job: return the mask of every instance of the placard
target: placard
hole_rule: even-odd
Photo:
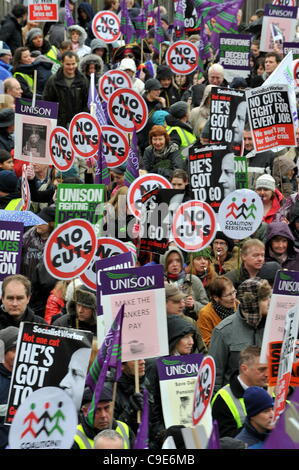
[[[80,277],[82,281],[86,286],[95,291],[97,290],[97,282],[96,278],[97,274],[96,267],[96,263],[103,258],[112,257],[118,254],[129,252],[129,248],[124,243],[117,239],[109,237],[102,237],[97,239],[97,249],[95,254],[91,263],[85,271]]]
[[[126,135],[121,131],[115,127],[111,126],[102,126],[102,154],[106,158],[107,166],[112,169],[121,165],[126,162],[128,157],[129,153],[130,146]]]
[[[72,167],[74,160],[75,156],[74,151],[71,145],[68,131],[64,128],[59,126],[52,130],[49,141],[50,153],[51,158],[54,165],[59,171],[63,172],[68,171]]]
[[[58,184],[57,195],[55,203],[55,227],[71,219],[83,219],[88,221],[92,224],[96,224],[102,219],[103,215],[105,195],[105,186],[101,184],[70,184],[65,183],[61,184]]]
[[[284,42],[290,42],[294,40],[295,35],[297,20],[297,8],[288,6],[279,6],[267,4],[265,5],[263,18],[261,35],[260,44],[260,50],[262,51],[269,52],[274,50],[274,44],[273,37],[271,31],[271,25],[277,26],[282,33],[283,34]]]
[[[111,11],[100,11],[93,17],[92,24],[92,31],[95,37],[101,40],[106,43],[111,43],[115,42],[119,38],[121,33],[120,28],[120,19],[116,14]]]
[[[219,58],[219,63],[224,67],[225,71],[224,75],[226,80],[229,82],[237,75],[245,78],[249,75],[250,69],[250,57],[251,37],[250,35],[222,33],[219,36],[220,47]]]
[[[246,97],[248,108],[250,122],[253,138],[254,147],[256,152],[260,152],[280,146],[296,146],[295,132],[287,85],[273,85],[266,87],[261,87],[246,91]]]
[[[19,331],[16,353],[9,392],[7,416],[5,422],[11,424],[18,408],[28,396],[38,389],[48,386],[54,386],[61,387],[72,399],[78,412],[80,408],[85,384],[85,379],[90,357],[92,340],[93,336],[91,332],[67,328],[27,322],[22,322]]]
[[[264,215],[264,210],[262,201],[259,195],[254,191],[247,189],[241,189],[235,191],[227,196],[221,204],[219,209],[218,222],[224,234],[232,240],[242,240],[254,234],[260,225]]]
[[[94,156],[98,151],[100,135],[101,135],[101,129],[97,119],[88,113],[77,113],[73,118],[70,124],[69,130],[69,134],[72,147],[75,153],[84,158],[88,158]]]
[[[146,175],[142,175],[135,180],[129,187],[127,195],[127,202],[130,213],[134,215],[137,219],[141,219],[142,195],[156,188],[172,189],[171,183],[164,177],[160,175],[153,173],[147,173]]]
[[[100,77],[98,85],[99,89],[99,93],[103,100],[107,102],[115,90],[122,88],[127,88],[132,89],[132,81],[129,75],[124,71],[116,69],[112,69],[114,70],[110,70]]]
[[[167,50],[166,55],[166,62],[167,64],[175,74],[184,75],[190,74],[196,70],[198,65],[199,54],[198,49],[194,44],[189,41],[177,41],[170,46]]]
[[[28,0],[28,22],[56,22],[59,20],[58,15],[58,0],[47,0],[44,2],[37,0]]]
[[[32,108],[32,101],[16,98],[15,117],[15,139],[14,158],[26,162],[44,164],[51,164],[51,159],[49,143],[51,132],[57,125],[58,107],[58,103],[36,100],[35,106]]]
[[[123,131],[132,133],[135,129],[136,132],[140,132],[147,123],[148,117],[148,109],[143,97],[133,90],[126,88],[118,89],[110,96],[108,103],[108,112],[110,120],[115,126]]]
[[[176,212],[173,219],[172,230],[174,240],[178,247],[183,250],[189,252],[193,252],[201,250],[210,245],[215,236],[217,227],[216,218],[214,211],[207,203],[198,201],[192,200],[184,203]]]
[[[203,354],[188,354],[177,356],[168,356],[160,358],[156,360],[161,394],[161,399],[165,428],[175,425],[182,425],[188,427],[192,425],[192,417],[193,399],[196,380],[203,358]]]
[[[198,425],[204,416],[210,404],[210,403],[214,388],[216,371],[216,368],[214,360],[212,356],[206,356],[201,363],[197,378],[195,387],[193,404],[192,423],[194,426]]]
[[[56,228],[51,234],[46,243],[44,251],[44,263],[47,270],[54,278],[65,280],[71,280],[84,272],[91,262],[95,253],[97,246],[96,237],[93,226],[85,220],[81,219],[75,219],[64,223]]]
[[[5,278],[10,275],[19,274],[20,270],[21,259],[23,239],[23,224],[16,222],[1,221],[0,232],[0,286]]]

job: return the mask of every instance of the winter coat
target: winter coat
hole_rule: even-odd
[[[78,327],[77,324],[76,303],[73,299],[66,304],[67,314],[61,316],[61,317],[54,321],[53,325],[79,329],[92,332],[95,337],[97,334],[97,328],[96,313],[94,310],[94,314],[93,318],[92,323],[82,322],[84,321],[78,321]]]
[[[0,365],[0,405],[4,405],[7,404],[12,372],[7,369],[1,362]],[[4,416],[0,416],[0,449],[4,449],[8,444],[8,437],[10,426],[4,425]]]
[[[63,8],[59,8],[59,18],[57,23],[53,23],[50,28],[49,31],[49,40],[50,44],[55,46],[59,48],[62,41],[63,43],[65,36],[65,9]]]
[[[240,430],[237,426],[236,421],[230,409],[227,405],[225,401],[219,393],[215,398],[212,403],[212,418],[217,420],[219,428],[219,438],[227,436],[231,437],[235,437]],[[244,398],[243,397],[245,391],[238,379],[239,372],[237,369],[232,375],[229,382],[230,388],[232,393],[236,399]]]
[[[263,221],[269,224],[270,223],[274,221],[276,213],[278,212],[281,206],[282,202],[284,198],[283,194],[277,189],[275,189],[274,196],[272,200],[272,205],[267,214],[263,216]]]
[[[287,197],[298,190],[298,186],[296,177],[297,171],[297,167],[295,163],[292,159],[285,155],[281,155],[274,159],[273,164],[272,175],[276,183],[276,187],[280,190],[284,197]],[[289,172],[293,173],[293,177],[291,179],[287,176]]]
[[[98,81],[101,75],[103,74],[104,70],[104,64],[102,58],[95,54],[88,54],[83,57],[80,61],[79,67],[79,71],[89,80],[90,80],[90,75],[87,75],[88,66],[91,64],[95,64],[95,70],[96,68],[95,77],[95,83],[96,87],[98,85]]]
[[[173,104],[179,101],[180,100],[180,96],[177,88],[172,85],[171,85],[167,88],[161,88],[161,90],[160,97],[164,98],[166,101],[166,107],[168,108]]]
[[[180,148],[184,147],[180,136],[177,130],[176,129],[172,129],[170,128],[177,127],[181,128],[184,133],[185,137],[186,135],[186,140],[189,140],[188,146],[194,144],[196,140],[196,136],[193,134],[193,130],[191,125],[187,123],[185,123],[170,114],[166,116],[165,120],[168,126],[167,131],[170,136],[172,142],[175,142]]]
[[[53,62],[44,55],[40,55],[30,64],[20,64],[14,71],[14,76],[19,82],[23,91],[22,98],[32,98],[32,90],[29,86],[27,81],[19,74],[24,74],[28,75],[33,79],[35,69],[37,72],[37,88],[36,90],[38,98],[41,98],[44,89],[48,79],[51,77],[52,73]]]
[[[190,123],[193,129],[194,135],[199,139],[202,131],[209,118],[210,114],[210,104],[208,103],[208,99],[210,95],[212,89],[212,85],[207,85],[204,90],[201,102],[199,106],[192,109],[190,115]]]
[[[247,159],[248,169],[248,185],[249,189],[255,190],[256,181],[258,177],[264,174],[271,173],[271,171],[276,154],[273,151],[269,150],[263,152],[257,153],[253,150],[247,153],[243,152]]]
[[[79,424],[81,424],[83,428],[84,433],[87,438],[93,440],[95,437],[100,431],[100,430],[90,426],[87,421],[86,417],[81,413],[80,412],[79,420]],[[135,436],[132,430],[129,427],[129,433],[130,449],[133,449],[133,445],[135,440]],[[115,430],[116,429],[118,425],[117,421],[113,418],[111,429]],[[75,441],[70,449],[75,449],[79,450],[79,446]]]
[[[212,332],[215,326],[221,322],[221,318],[218,315],[213,307],[212,301],[210,302],[200,310],[198,314],[197,326],[199,330],[203,340],[206,345],[209,346]]]
[[[174,252],[177,252],[181,258],[183,269],[184,263],[183,255],[178,247],[171,246],[165,254],[161,258],[160,263],[164,265],[165,281],[172,283],[176,283],[179,288],[187,295],[191,295],[194,299],[194,311],[198,314],[199,310],[205,305],[208,304],[209,300],[206,292],[201,281],[196,275],[188,274],[184,271],[182,271],[181,275],[176,281],[170,278],[167,273],[167,259],[170,254]],[[188,314],[188,309],[184,309],[187,316]]]
[[[71,32],[75,30],[79,32],[80,33],[79,40],[79,48],[77,49],[73,49],[76,53],[80,59],[81,58],[88,54],[90,54],[91,50],[90,47],[86,45],[87,35],[86,31],[80,26],[78,25],[71,25],[73,26],[69,26],[66,32],[68,41],[69,40],[71,40]]]
[[[36,265],[36,268],[32,276],[32,293],[30,301],[30,305],[33,310],[40,316],[44,317],[47,300],[49,296],[51,291],[54,287],[57,282],[57,279],[50,275],[45,267],[43,257],[42,257]]]
[[[21,322],[28,322],[35,323],[46,324],[45,320],[39,316],[35,314],[33,310],[29,307],[27,305],[27,307],[23,315],[20,319],[17,319],[13,316],[4,311],[2,307],[0,307],[0,330],[5,328],[9,326],[14,326],[19,328]]]
[[[12,77],[12,66],[9,64],[7,64],[0,59],[0,80],[3,81],[8,78]]]
[[[240,251],[239,247],[235,246],[232,250],[232,252],[229,251],[225,260],[221,266],[221,271],[220,273],[220,268],[216,258],[214,256],[212,261],[214,266],[215,272],[220,275],[222,275],[233,270],[238,268],[239,259],[240,259],[239,251]]]
[[[32,227],[24,234],[22,251],[21,272],[22,274],[32,280],[33,275],[35,272],[38,262],[43,258],[44,248],[47,240],[44,240],[38,235],[36,227]]]
[[[296,227],[295,222],[297,218],[299,221],[299,200],[291,207],[290,211],[289,222],[289,227],[291,231],[294,238],[294,245],[297,250],[299,250],[299,230],[296,229]]]
[[[5,209],[10,202],[14,200],[18,201],[17,200],[21,198],[21,194],[18,192],[14,192],[16,193],[11,193],[5,196],[0,196],[0,209]],[[1,149],[1,144],[0,147]]]
[[[0,128],[0,149],[2,149],[6,150],[10,153],[14,148],[14,141],[11,134],[7,132],[7,128]]]
[[[55,315],[59,315],[65,305],[65,302],[63,298],[55,294],[55,290],[52,290],[49,297],[48,298],[45,311],[45,320],[48,324],[52,324],[52,319]]]
[[[147,362],[146,375],[149,385],[149,390],[153,397],[153,404],[151,416],[150,441],[150,448],[156,449],[161,448],[162,441],[161,443],[162,434],[165,429],[165,425],[163,415],[159,382],[159,378],[155,359],[154,359]],[[176,343],[187,334],[192,333],[196,336],[196,330],[192,324],[181,315],[167,315],[168,338],[170,355]],[[195,347],[195,341],[192,352],[199,352]]]
[[[215,392],[228,383],[233,372],[239,368],[239,354],[247,346],[252,345],[261,346],[263,337],[265,319],[262,319],[257,328],[254,328],[247,323],[241,312],[239,307],[236,313],[231,315],[219,323],[213,330],[210,344],[209,353],[214,359],[216,366]]]
[[[281,268],[280,264],[276,261],[268,261],[270,262],[265,262],[261,269],[258,273],[256,277],[261,277],[259,278],[268,280],[270,284],[273,284],[275,276],[277,270]],[[250,275],[242,263],[240,269],[236,269],[225,273],[225,277],[229,278],[233,283],[235,288],[237,289],[241,283],[250,278]]]
[[[270,224],[269,223],[268,228],[267,237],[265,247],[265,261],[276,261],[280,263],[279,259],[270,255],[271,241],[275,236],[280,236],[285,237],[288,241],[287,253],[288,255],[286,260],[280,264],[283,269],[294,270],[298,270],[299,266],[299,253],[295,249],[295,240],[293,235],[289,227],[289,225],[283,222],[274,222]]]
[[[181,157],[179,148],[177,144],[171,141],[164,150],[161,156],[155,151],[152,145],[148,146],[145,150],[142,159],[142,167],[148,172],[152,173],[156,173],[169,179],[174,170],[178,168],[183,168],[183,161]]]
[[[249,419],[247,417],[244,423],[244,424],[244,425],[240,433],[235,436],[235,438],[247,444],[248,447],[258,444],[265,441],[269,435],[270,431],[263,433],[259,433],[250,423]]]
[[[93,10],[92,5],[87,2],[83,2],[79,4],[78,9],[78,24],[84,29],[87,34],[87,35],[85,42],[86,46],[90,46],[91,41],[94,39],[94,35],[92,29],[92,22],[94,15],[95,15]],[[85,21],[80,15],[79,10],[83,10],[87,15],[87,19]]]
[[[74,116],[80,112],[88,112],[88,105],[87,107],[89,85],[88,84],[88,80],[76,69],[74,81],[69,88],[64,80],[63,70],[61,67],[56,74],[50,77],[46,84],[42,100],[58,102],[59,103],[58,114],[58,121],[56,125],[68,128],[70,122]]]
[[[162,109],[162,104],[158,101],[152,101],[152,102],[147,100],[146,93],[142,95],[144,99],[148,109],[148,119],[146,124],[143,129],[139,132],[137,133],[138,145],[140,149],[141,155],[145,150],[146,148],[149,144],[149,138],[148,136],[149,132],[153,126],[154,125],[152,121],[152,116],[154,112]]]
[[[135,394],[135,376],[130,376],[123,373],[117,382],[116,398],[114,406],[114,419],[124,422],[132,429],[136,436],[138,429],[139,425],[137,421],[137,412],[132,407],[130,401],[130,397]],[[140,393],[143,393],[144,389],[149,389],[149,384],[148,379],[144,376],[139,378]],[[114,384],[113,376],[109,376],[107,381],[105,381],[105,389],[113,391],[113,382]],[[153,398],[149,392],[149,405],[152,406],[153,404]],[[150,427],[150,421],[149,424]]]
[[[0,30],[0,41],[4,41],[9,47],[11,51],[12,55],[14,55],[15,50],[19,47],[23,46],[22,31],[22,25],[18,23],[17,19],[12,13],[8,13],[4,18],[1,23]]]

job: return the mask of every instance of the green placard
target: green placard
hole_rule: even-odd
[[[96,224],[102,217],[104,205],[104,192],[105,186],[101,184],[59,184],[58,186],[56,203],[55,226],[57,226],[71,219],[83,219],[88,221],[92,224]]]

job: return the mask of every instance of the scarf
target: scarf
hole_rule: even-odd
[[[280,255],[276,254],[269,246],[269,252],[270,256],[274,259],[282,266],[285,261],[286,261],[288,257],[288,253],[284,253]]]
[[[215,311],[217,314],[221,319],[222,320],[235,313],[235,308],[229,308],[225,307],[217,302],[213,300],[212,301],[212,306]]]

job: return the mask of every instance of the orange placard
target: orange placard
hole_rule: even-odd
[[[277,382],[278,371],[279,367],[280,354],[282,345],[282,341],[277,341],[269,343],[269,350],[268,348],[269,353],[268,357],[269,371],[269,386],[275,386]],[[296,359],[293,364],[291,378],[290,382],[290,386],[299,386],[299,342],[297,339],[296,346]]]

